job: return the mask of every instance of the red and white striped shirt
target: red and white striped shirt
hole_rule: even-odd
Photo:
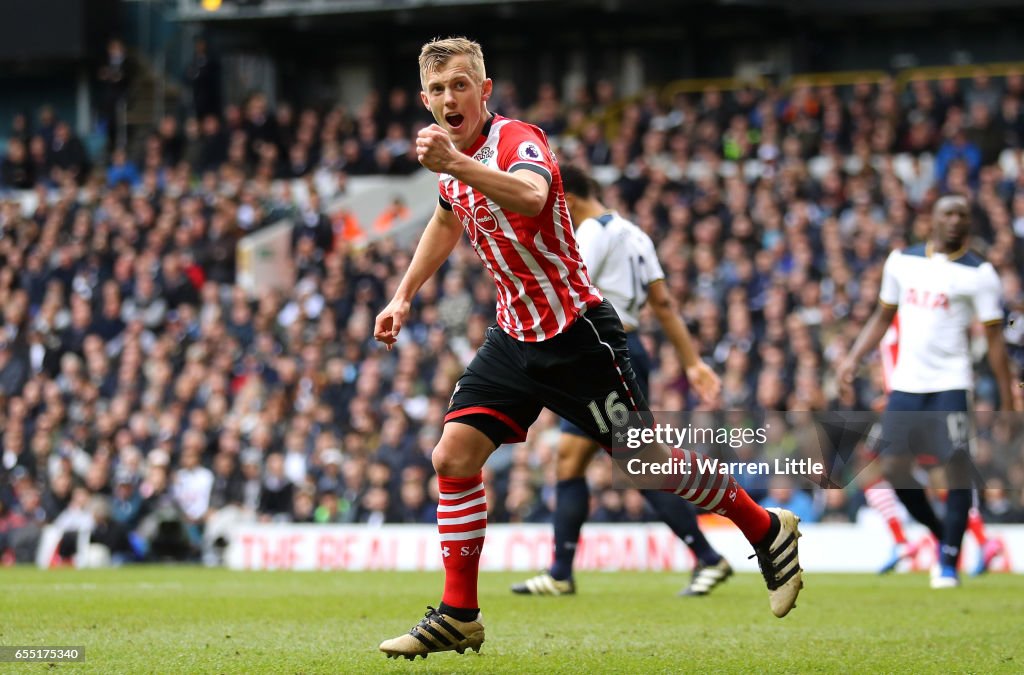
[[[552,338],[567,330],[585,309],[600,303],[603,297],[592,283],[578,250],[565,200],[557,162],[542,130],[526,123],[494,115],[484,128],[480,138],[464,153],[494,170],[509,172],[525,169],[541,174],[551,185],[547,201],[539,216],[531,217],[503,209],[484,195],[448,174],[438,176],[441,207],[452,210],[463,225],[474,248],[497,285],[497,323],[507,333],[519,341],[536,342]]]

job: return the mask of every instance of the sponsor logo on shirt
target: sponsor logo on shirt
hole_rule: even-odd
[[[453,211],[466,230],[471,242],[476,245],[480,231],[490,235],[498,230],[498,222],[492,211],[486,205],[478,205],[472,212],[460,203],[452,203]]]
[[[949,310],[950,306],[948,297],[945,293],[909,288],[906,295],[906,304],[924,307],[930,309],[940,309]]]

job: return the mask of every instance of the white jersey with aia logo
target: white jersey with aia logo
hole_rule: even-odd
[[[885,263],[879,296],[880,302],[899,309],[898,358],[892,373],[891,390],[913,393],[926,393],[951,390],[970,390],[973,382],[968,331],[973,318],[985,323],[1001,323],[1003,319],[1000,282],[994,267],[975,252],[965,251],[950,256],[933,252],[930,245],[918,245],[902,251],[893,251]]]
[[[439,175],[440,205],[455,214],[464,227],[474,248],[497,285],[497,323],[507,333],[519,341],[534,342],[549,339],[565,331],[586,308],[600,304],[602,297],[591,281],[577,249],[556,160],[541,129],[523,122],[495,115],[485,126],[479,139],[464,153],[493,170],[507,172],[530,170],[544,177],[550,187],[547,202],[538,216],[530,217],[503,209],[489,198],[448,174]]]
[[[657,257],[654,245],[649,236],[634,224],[613,211],[582,221],[576,231],[576,240],[592,281],[612,304],[626,329],[631,330],[637,328],[639,311],[647,301],[647,287],[652,282],[665,277]]]

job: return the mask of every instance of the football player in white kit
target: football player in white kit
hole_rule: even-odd
[[[599,200],[600,188],[582,169],[568,164],[562,168],[562,180],[579,250],[594,283],[614,307],[626,330],[631,362],[642,390],[647,394],[650,358],[637,333],[640,309],[648,302],[672,344],[694,390],[706,400],[715,399],[720,387],[718,375],[700,360],[691,343],[690,336],[668,292],[653,242],[639,227],[604,206]],[[558,450],[554,546],[552,565],[548,570],[512,587],[514,593],[533,595],[566,595],[576,592],[572,571],[580,530],[589,513],[589,489],[583,473],[600,445],[577,426],[563,419]],[[699,528],[694,507],[669,493],[644,489],[643,494],[657,515],[690,547],[697,559],[692,579],[679,595],[704,596],[733,573],[729,563],[711,547]]]
[[[930,242],[891,253],[885,264],[879,296],[879,305],[845,359],[836,367],[840,386],[851,387],[860,360],[877,346],[899,309],[900,316],[899,357],[892,375],[892,387],[883,421],[883,440],[888,446],[881,455],[883,471],[911,515],[932,531],[940,544],[938,573],[931,578],[932,588],[951,588],[959,585],[957,565],[971,505],[968,400],[974,379],[967,331],[975,318],[985,326],[989,362],[997,382],[1001,410],[1013,410],[1010,363],[1003,335],[1003,315],[1000,280],[993,266],[967,247],[970,227],[970,211],[966,198],[946,195],[937,201],[932,213],[933,231]],[[946,466],[949,485],[944,522],[940,523],[912,471],[914,458],[924,466]]]

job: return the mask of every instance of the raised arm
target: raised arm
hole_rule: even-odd
[[[453,213],[438,205],[433,215],[427,225],[416,249],[409,267],[401,281],[392,300],[376,318],[374,334],[375,339],[387,345],[389,349],[395,342],[410,308],[412,299],[421,287],[440,267],[455,247],[462,232],[462,227]]]
[[[418,159],[423,166],[438,173],[446,173],[483,194],[505,209],[531,217],[538,215],[547,203],[551,175],[541,166],[525,165],[510,172],[495,170],[458,151],[445,131],[435,124],[420,130],[416,143]]]

